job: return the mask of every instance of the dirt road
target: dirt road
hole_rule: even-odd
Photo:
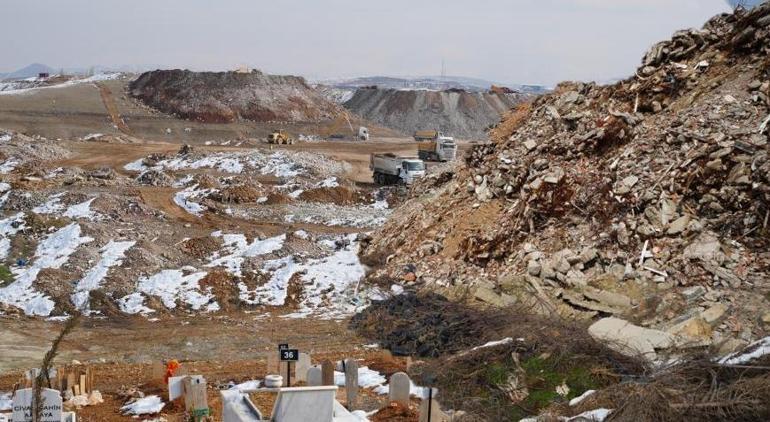
[[[101,83],[95,83],[95,84],[99,90],[101,98],[114,126],[123,133],[128,135],[132,134],[128,126],[120,115],[117,105],[114,100],[113,95],[109,87]]]

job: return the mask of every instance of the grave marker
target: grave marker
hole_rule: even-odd
[[[185,409],[193,418],[195,422],[201,421],[205,417],[209,415],[209,409],[207,404],[206,387],[206,379],[202,376],[188,376],[183,379],[185,402]]]
[[[16,391],[13,397],[12,404],[12,414],[11,419],[15,422],[33,422],[33,407],[34,389],[30,388],[24,388]],[[41,418],[36,422],[62,422],[62,399],[59,391],[53,389],[41,388],[42,411]]]
[[[308,369],[307,374],[307,386],[321,386],[323,382],[322,375],[322,368],[315,366],[317,367],[312,367]]]
[[[321,371],[322,369],[322,386],[331,386],[335,385],[334,378],[334,365],[330,360],[326,360],[322,362]]]
[[[394,374],[390,377],[389,388],[389,396],[390,402],[396,402],[404,406],[408,407],[410,402],[410,379],[406,373],[399,372]]]
[[[281,348],[279,352],[281,363],[280,367],[281,371],[281,375],[286,375],[286,386],[291,388],[291,378],[292,362],[296,362],[299,358],[299,353],[297,349],[293,349]]]
[[[358,391],[358,365],[356,360],[352,359],[347,359],[343,361],[345,372],[346,399],[347,408],[351,410],[355,408]]]
[[[311,358],[309,354],[305,353],[300,353],[299,358],[295,366],[295,374],[297,382],[308,382],[307,374],[311,366]]]

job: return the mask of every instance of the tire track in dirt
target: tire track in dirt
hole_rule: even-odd
[[[101,83],[95,83],[95,86],[99,89],[100,95],[106,110],[108,113],[114,125],[124,134],[131,135],[131,130],[120,115],[117,105],[113,97],[112,91],[105,85]]]

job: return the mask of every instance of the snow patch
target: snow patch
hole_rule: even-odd
[[[171,310],[177,307],[177,300],[187,304],[194,310],[199,310],[205,307],[205,311],[215,311],[219,309],[219,305],[215,302],[215,298],[210,288],[204,293],[200,290],[199,281],[206,276],[207,272],[195,272],[187,275],[181,270],[164,270],[150,277],[141,277],[136,290],[147,295],[159,297],[164,305]],[[144,302],[137,303],[133,297],[131,305],[127,308],[140,309]]]
[[[18,160],[12,158],[0,163],[0,174],[7,174],[14,170],[20,163]]]
[[[300,262],[293,256],[267,261],[261,270],[273,274],[264,285],[250,291],[244,282],[238,284],[241,300],[252,305],[258,304],[280,306],[285,304],[288,284],[293,275],[299,273],[303,284],[305,298],[297,312],[284,316],[290,318],[301,318],[322,310],[325,317],[331,318],[355,311],[356,306],[347,304],[353,295],[351,289],[364,275],[364,269],[357,256],[358,244],[354,242],[355,234],[341,237],[349,242],[346,246],[323,258],[309,260],[304,263]]]
[[[244,234],[227,234],[221,235],[223,238],[224,246],[223,250],[217,252],[209,258],[209,262],[205,267],[223,267],[230,273],[238,276],[242,276],[241,267],[245,258],[265,255],[280,250],[283,246],[286,239],[285,234],[263,240],[255,239],[252,243],[248,243]]]
[[[725,365],[740,365],[748,363],[763,356],[770,355],[770,337],[766,337],[751,344],[743,350],[729,355],[719,360],[719,363]]]
[[[158,395],[150,395],[123,406],[121,410],[123,414],[137,415],[152,414],[159,413],[165,405],[165,404]]]
[[[125,241],[119,242],[111,241],[101,249],[101,260],[78,282],[75,288],[75,292],[72,296],[72,301],[76,308],[85,311],[89,309],[88,302],[90,292],[98,288],[103,280],[107,275],[110,268],[121,265],[126,252],[135,245],[136,241]]]
[[[80,218],[92,219],[95,217],[95,213],[90,209],[91,203],[97,198],[93,198],[84,202],[71,206],[64,212],[63,216],[75,219]]]
[[[61,203],[61,199],[65,194],[65,192],[61,192],[50,196],[47,201],[43,204],[33,208],[32,211],[37,214],[56,214],[60,212],[64,209],[64,205]]]
[[[80,245],[93,241],[91,237],[81,237],[81,229],[79,224],[71,223],[50,235],[37,246],[34,261],[31,266],[12,269],[16,280],[8,286],[0,289],[0,302],[23,309],[27,315],[49,316],[55,305],[51,299],[42,293],[35,290],[33,284],[41,270],[48,268],[59,268],[64,264]]]
[[[25,228],[24,220],[26,215],[22,212],[2,220],[0,220],[0,260],[6,259],[9,255],[11,247],[11,237],[17,234],[17,233]]]
[[[189,213],[198,217],[200,217],[206,208],[200,204],[191,200],[197,198],[202,198],[216,191],[212,189],[197,189],[198,185],[195,185],[180,191],[174,195],[174,202],[179,206]]]

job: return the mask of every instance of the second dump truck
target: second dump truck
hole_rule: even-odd
[[[457,150],[457,145],[452,137],[447,137],[440,132],[435,130],[428,131],[418,131],[414,133],[414,138],[418,145],[418,157],[423,160],[430,161],[436,161],[443,162],[452,161],[456,158]]]
[[[386,154],[372,154],[370,157],[370,168],[373,172],[373,178],[376,183],[382,185],[401,184],[411,184],[416,179],[424,176],[426,167],[423,161],[417,158],[411,157],[399,157],[393,154],[390,153]]]

